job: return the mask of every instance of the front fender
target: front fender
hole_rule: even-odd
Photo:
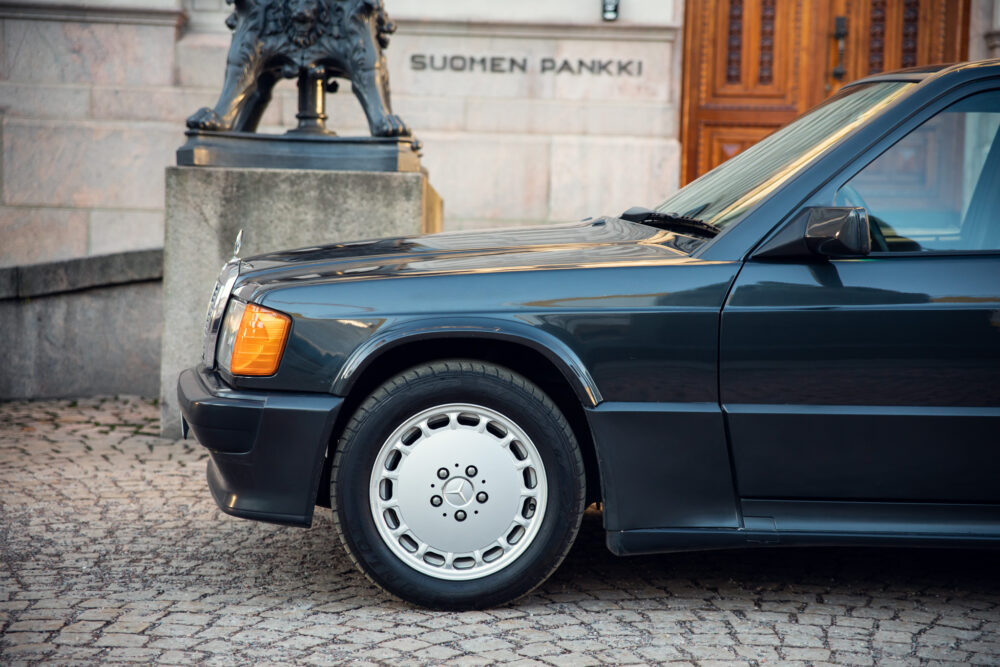
[[[557,337],[531,326],[498,318],[448,318],[434,317],[401,322],[378,332],[351,352],[337,373],[329,390],[337,396],[346,396],[367,367],[386,352],[402,345],[429,340],[453,338],[501,340],[523,345],[544,355],[558,368],[584,406],[595,407],[604,400],[590,373],[576,353]]]

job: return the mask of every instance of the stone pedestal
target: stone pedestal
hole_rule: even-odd
[[[165,437],[180,437],[180,417],[176,395],[176,382],[180,371],[200,362],[205,312],[220,268],[232,255],[234,239],[241,228],[244,232],[241,257],[283,249],[362,239],[440,231],[443,203],[423,173],[173,167],[166,169],[166,207],[164,255],[162,352],[160,373],[161,431]]]

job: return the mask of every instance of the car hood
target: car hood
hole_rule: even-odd
[[[253,282],[260,286],[289,281],[377,279],[406,276],[580,268],[627,264],[638,265],[682,261],[705,241],[614,218],[601,218],[578,223],[474,232],[458,232],[342,243],[288,250],[250,257],[242,261],[240,282]]]

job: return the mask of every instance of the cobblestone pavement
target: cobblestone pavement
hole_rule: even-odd
[[[255,662],[322,665],[349,662],[424,664],[448,660],[461,664],[512,663],[566,665],[667,662],[752,664],[1000,663],[1000,590],[996,553],[977,551],[799,549],[617,558],[605,550],[598,512],[589,513],[573,553],[553,578],[536,593],[508,607],[473,613],[437,613],[415,608],[383,594],[352,569],[333,533],[329,510],[319,510],[312,530],[272,526],[228,517],[215,509],[204,480],[205,455],[194,442],[172,442],[156,437],[158,409],[139,398],[0,404],[0,664],[44,662],[66,664],[142,662],[227,664]]]

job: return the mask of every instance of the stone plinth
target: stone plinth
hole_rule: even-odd
[[[208,166],[238,168],[289,168],[347,171],[420,172],[419,142],[409,137],[343,137],[313,133],[287,133],[278,137],[250,132],[209,132],[190,130],[186,134],[188,141],[177,152],[177,163],[181,166]]]
[[[443,204],[423,173],[358,172],[305,170],[172,167],[166,169],[166,204],[163,295],[163,328],[160,385],[162,432],[166,437],[180,437],[180,419],[176,395],[176,383],[179,372],[200,362],[205,312],[220,268],[231,256],[235,237],[241,228],[244,232],[241,257],[284,249],[370,238],[407,235],[440,230]]]

